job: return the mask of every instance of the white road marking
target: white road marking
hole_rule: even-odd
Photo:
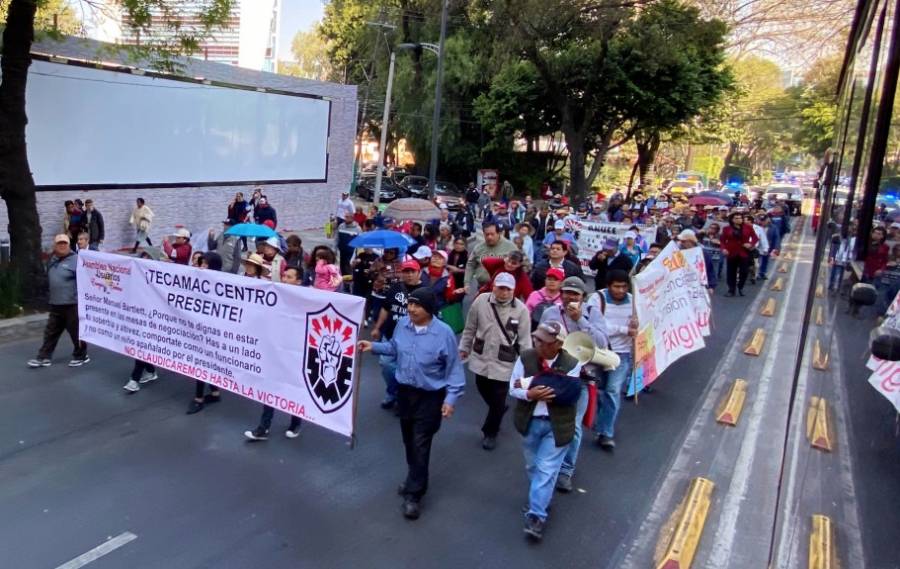
[[[83,554],[57,567],[56,569],[79,569],[136,539],[139,536],[127,531],[119,535],[108,540],[102,544]]]

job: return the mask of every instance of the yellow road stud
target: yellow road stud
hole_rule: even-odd
[[[748,355],[759,356],[764,346],[766,336],[765,331],[761,328],[757,328],[749,341],[745,347],[744,353]]]
[[[736,379],[732,384],[727,394],[720,404],[716,417],[716,421],[720,423],[732,426],[736,425],[741,413],[746,397],[747,385],[747,381],[743,379]]]
[[[831,519],[827,516],[815,513],[812,517],[812,526],[809,539],[809,550],[808,569],[837,569],[838,565],[836,550],[836,546],[834,540],[834,528]]]
[[[778,277],[773,283],[771,287],[770,286],[770,290],[775,291],[783,291],[784,289],[784,281],[783,277]]]
[[[823,298],[825,295],[824,289],[824,285],[820,284],[816,286],[815,294],[816,298]]]
[[[807,418],[807,435],[812,447],[824,451],[831,452],[833,447],[827,402],[822,398],[813,396],[810,400]]]
[[[788,268],[786,263],[781,263],[777,270],[778,273],[786,273],[788,272]]]
[[[822,371],[827,369],[829,361],[829,357],[828,353],[824,352],[818,339],[816,339],[814,345],[812,366],[816,369]]]
[[[819,326],[824,325],[824,309],[822,306],[818,306],[816,310],[815,317],[815,324]]]
[[[776,309],[776,302],[774,298],[769,298],[763,306],[761,310],[760,309],[760,314],[764,316],[770,316],[768,317],[774,316]]]
[[[655,561],[657,569],[688,569],[691,564],[704,528],[711,502],[711,495],[715,485],[708,479],[699,477],[692,480],[687,493],[678,507],[673,514],[669,524],[662,531]]]

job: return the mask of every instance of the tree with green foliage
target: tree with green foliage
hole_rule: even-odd
[[[533,67],[530,77],[536,77],[539,90],[547,95],[543,116],[558,120],[554,127],[563,133],[569,155],[569,174],[572,196],[577,199],[583,198],[603,165],[608,152],[630,140],[643,128],[652,133],[681,124],[716,102],[730,83],[730,77],[723,63],[723,51],[726,28],[721,22],[700,19],[698,10],[672,0],[644,3],[640,6],[615,0],[503,0],[495,3],[494,17],[503,48],[515,64],[524,62]]]
[[[294,61],[287,61],[279,62],[278,71],[280,73],[302,78],[321,81],[336,80],[327,51],[327,46],[322,35],[318,32],[318,23],[313,29],[305,31],[298,31],[292,39],[291,49]]]
[[[6,21],[0,51],[2,75],[0,79],[0,196],[6,203],[8,212],[11,256],[11,270],[19,274],[26,287],[26,302],[35,303],[43,292],[46,280],[41,260],[41,228],[36,205],[35,184],[29,165],[26,140],[26,87],[31,58],[30,52],[36,33],[48,24],[46,17],[39,17],[42,9],[54,10],[53,0],[9,0],[5,11]],[[190,15],[200,23],[195,26],[183,26],[179,3],[174,0],[118,0],[129,25],[142,31],[142,46],[128,48],[131,53],[149,60],[153,65],[169,70],[177,66],[176,56],[193,54],[197,51],[201,40],[226,22],[237,0],[207,0],[200,5],[200,10]],[[150,24],[160,22],[160,14],[167,33],[154,35]],[[49,22],[52,27],[52,11]]]

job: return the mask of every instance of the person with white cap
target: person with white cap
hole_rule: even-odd
[[[273,229],[277,226],[277,213],[274,207],[269,204],[267,197],[263,195],[264,196],[259,197],[257,204],[254,210],[254,219],[257,224],[266,224],[266,221],[270,221]]]
[[[631,262],[632,266],[636,266],[640,261],[643,255],[643,252],[636,242],[637,237],[637,233],[629,230],[630,231],[625,232],[622,242],[619,247],[619,254],[628,258]]]
[[[586,287],[582,279],[575,277],[569,277],[564,280],[561,288],[562,306],[545,310],[541,318],[541,324],[558,322],[568,334],[578,331],[588,333],[597,348],[608,348],[609,340],[605,317],[600,309],[585,302],[586,294]],[[582,421],[588,405],[588,388],[584,385],[577,403],[577,419],[574,436],[565,455],[556,487],[562,492],[569,492],[573,488],[571,480],[574,473],[582,436]]]
[[[284,258],[281,254],[281,245],[278,236],[268,237],[263,243],[262,250],[262,255],[263,265],[268,271],[267,277],[273,282],[281,282],[282,275],[287,266]]]
[[[345,220],[348,213],[351,217],[356,213],[356,209],[355,205],[349,196],[349,190],[345,189],[341,192],[341,196],[337,203],[335,214],[336,219],[340,221]]]
[[[420,245],[414,252],[412,256],[419,264],[422,269],[426,268],[429,266],[431,258],[433,254],[431,248],[426,245]]]
[[[169,238],[165,237],[162,244],[165,254],[173,262],[177,264],[188,265],[192,255],[192,247],[190,243],[191,233],[186,228],[180,227],[173,234],[174,244],[170,243]]]
[[[560,322],[546,322],[539,325],[532,334],[534,348],[523,350],[513,366],[509,381],[509,394],[518,400],[514,412],[514,427],[522,434],[526,471],[529,480],[528,503],[526,507],[524,532],[530,540],[541,541],[548,511],[562,463],[576,434],[577,406],[571,395],[581,389],[579,377],[582,366],[577,359],[561,348],[567,334]]]
[[[479,393],[489,409],[482,427],[483,438],[482,447],[486,450],[493,450],[503,417],[507,409],[506,400],[509,376],[520,351],[531,347],[529,312],[524,303],[515,298],[516,278],[508,272],[500,272],[494,277],[492,292],[477,296],[469,309],[464,329],[459,344],[460,357],[468,363],[469,368],[475,376]]]
[[[49,311],[42,344],[35,359],[28,360],[27,365],[32,368],[49,367],[52,363],[51,358],[60,337],[64,331],[68,332],[73,344],[73,354],[68,367],[77,367],[89,362],[86,343],[79,341],[79,325],[76,271],[77,263],[77,256],[71,249],[69,236],[59,233],[54,239],[53,254],[48,261]]]
[[[577,253],[577,246],[575,236],[566,230],[565,220],[557,219],[554,223],[552,232],[546,235],[542,243],[543,247],[548,248],[553,243],[560,240],[565,241],[573,251],[573,253]]]

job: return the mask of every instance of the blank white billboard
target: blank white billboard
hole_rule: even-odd
[[[252,182],[326,182],[330,103],[322,98],[263,92],[34,60],[29,74],[27,93],[27,137],[29,160],[37,186],[141,187]]]

